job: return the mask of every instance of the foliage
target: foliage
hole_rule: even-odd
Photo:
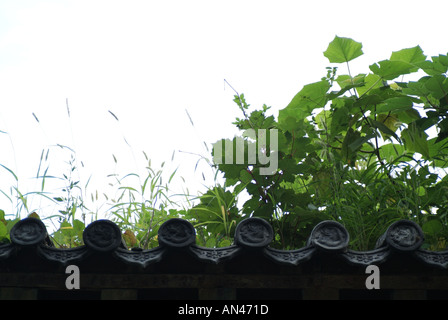
[[[113,221],[115,222],[124,230],[123,237],[129,248],[138,247],[146,249],[158,246],[157,238],[158,230],[161,224],[170,218],[179,216],[183,211],[180,209],[170,207],[177,207],[176,203],[171,200],[169,193],[169,185],[178,170],[174,170],[170,175],[167,182],[163,183],[163,162],[160,169],[156,171],[151,167],[151,162],[144,152],[147,163],[146,170],[147,175],[142,180],[139,174],[135,173],[128,174],[123,177],[119,178],[114,175],[110,176],[115,179],[115,183],[118,197],[114,199],[111,199],[112,205],[109,210]]]
[[[207,192],[199,197],[200,203],[186,211],[185,218],[194,224],[198,234],[197,244],[208,247],[220,247],[229,246],[232,242],[235,228],[242,216],[237,206],[238,191],[231,192],[219,185],[217,185],[208,189]]]
[[[244,95],[235,91],[234,101],[244,115],[233,123],[241,132],[241,136],[216,142],[212,147],[216,173],[222,173],[224,184],[215,183],[202,194],[192,199],[185,195],[189,208],[181,207],[173,198],[170,186],[176,170],[165,181],[164,164],[156,171],[145,153],[145,174],[131,173],[121,176],[111,174],[113,194],[103,194],[107,202],[106,213],[122,228],[124,240],[129,247],[151,248],[157,246],[158,227],[167,219],[179,217],[189,220],[197,229],[197,244],[209,247],[229,246],[232,242],[235,227],[241,219],[251,216],[262,217],[270,222],[275,232],[274,247],[288,249],[303,247],[312,229],[320,221],[330,219],[338,221],[345,225],[351,237],[351,248],[361,250],[373,249],[376,241],[391,223],[399,219],[410,219],[422,226],[426,241],[424,246],[433,250],[445,249],[448,236],[448,177],[444,174],[448,164],[448,55],[427,57],[419,46],[392,52],[390,58],[372,64],[362,73],[352,75],[349,62],[363,55],[362,44],[351,39],[336,36],[324,53],[330,64],[321,80],[304,85],[287,106],[279,111],[278,116],[269,115],[270,107],[264,105],[259,109],[251,108]],[[13,179],[14,185],[8,190],[0,190],[0,194],[12,203],[13,217],[9,219],[4,211],[0,209],[0,243],[10,242],[9,231],[24,213],[38,217],[37,213],[53,207],[53,214],[44,217],[57,225],[52,237],[57,246],[65,248],[82,245],[82,237],[87,217],[97,218],[99,209],[91,210],[85,199],[90,178],[83,184],[78,171],[83,167],[76,157],[76,152],[69,147],[59,145],[52,147],[69,154],[65,173],[59,174],[50,173],[50,148],[42,151],[36,177],[41,186],[38,191],[22,192],[16,173],[0,163],[0,169]],[[60,184],[56,192],[47,190],[50,180]],[[36,205],[35,198],[47,201],[48,206]],[[93,203],[100,199],[97,192],[90,195]],[[274,169],[266,170],[275,161]],[[247,198],[241,206],[238,201]],[[109,112],[118,122],[117,116]],[[224,153],[218,150],[224,146]]]
[[[393,52],[389,58],[370,65],[368,72],[355,75],[350,73],[349,62],[362,55],[362,44],[351,39],[336,36],[324,53],[330,63],[338,64],[327,68],[327,74],[321,80],[305,85],[279,113],[277,121],[266,113],[270,109],[266,105],[249,113],[249,106],[243,94],[236,93],[234,101],[243,112],[245,118],[236,120],[235,125],[244,132],[248,130],[275,129],[278,135],[278,148],[270,150],[269,143],[262,144],[258,137],[234,137],[234,151],[242,138],[247,149],[251,143],[256,143],[257,155],[274,156],[278,158],[278,169],[271,175],[260,174],[260,169],[266,164],[249,162],[247,150],[243,162],[234,160],[230,165],[223,157],[216,165],[226,179],[225,187],[240,186],[251,196],[243,205],[242,214],[265,218],[271,222],[277,234],[275,246],[283,248],[302,247],[313,225],[324,219],[334,219],[344,224],[352,235],[351,246],[356,249],[370,249],[389,224],[398,219],[411,219],[422,225],[428,241],[425,245],[436,249],[444,246],[448,235],[446,219],[448,210],[447,193],[448,181],[442,170],[447,167],[448,107],[448,81],[446,74],[448,67],[448,57],[444,54],[427,59],[419,46]],[[424,73],[417,81],[404,81],[404,76],[416,72]],[[338,74],[339,64],[345,64],[347,74]],[[431,130],[437,134],[434,138],[428,134]]]
[[[19,220],[18,218],[12,219],[6,219],[5,213],[4,211],[0,209],[0,244],[5,243],[9,243],[10,241],[10,231],[14,225]]]

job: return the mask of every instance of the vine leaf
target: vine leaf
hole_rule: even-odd
[[[423,130],[419,130],[419,129],[414,121],[407,128],[402,131],[401,136],[404,142],[406,148],[411,151],[418,152],[427,159],[430,159],[430,155],[429,150],[427,138],[428,136]]]
[[[392,61],[401,61],[416,65],[426,60],[426,56],[423,53],[423,51],[420,46],[415,46],[417,47],[408,48],[397,51],[392,53],[390,59]],[[418,71],[419,67],[417,66],[412,69],[413,72]]]
[[[429,91],[433,97],[437,99],[441,99],[446,96],[448,95],[448,79],[443,75],[436,75],[432,77],[425,81],[425,86]]]
[[[360,132],[356,131],[354,131],[351,127],[347,132],[347,133],[343,141],[341,149],[341,155],[345,162],[346,161],[349,165],[353,166],[355,165],[356,155],[357,155],[356,150],[361,145],[358,145],[358,141],[361,137]]]
[[[438,55],[440,56],[435,56],[431,57],[432,61],[428,61],[428,60],[420,62],[418,65],[423,71],[429,75],[438,75],[446,73],[448,69],[448,56],[446,55]]]
[[[364,79],[364,86],[360,87],[357,87],[356,90],[359,96],[362,96],[367,93],[373,89],[379,88],[383,86],[383,84],[381,81],[381,77],[372,73],[369,73]]]
[[[423,53],[423,51],[420,46],[415,46],[417,47],[408,48],[397,51],[392,53],[390,59],[381,61],[370,66],[370,70],[375,74],[378,75],[385,80],[391,80],[397,78],[398,76],[415,72],[419,70],[421,64],[425,61],[426,57]]]
[[[441,121],[438,125],[438,126],[440,129],[440,131],[436,140],[435,143],[437,143],[447,138],[448,138],[448,118],[445,118],[445,119]]]
[[[385,80],[392,80],[402,75],[412,73],[415,69],[414,65],[404,61],[394,60],[395,61],[389,60],[385,60],[375,63],[369,66],[370,70],[375,74],[379,76]]]
[[[330,89],[330,84],[325,80],[324,80],[306,85],[297,93],[287,107],[279,111],[279,115],[278,119],[279,125],[283,130],[293,132],[291,131],[296,130],[302,120],[311,114],[312,110],[324,107],[328,100],[326,95],[328,90]]]
[[[377,120],[370,119],[370,123],[373,127],[378,129],[383,133],[384,137],[385,138],[389,138],[387,137],[392,136],[399,141],[400,141],[400,139],[397,134],[396,134],[392,128],[395,123],[392,121],[391,120],[389,124],[393,124],[389,127],[385,120],[387,116],[383,118],[383,115],[380,119],[382,118],[383,121],[375,121]],[[387,118],[393,119],[391,115]]]
[[[353,40],[353,39],[335,36],[334,40],[330,43],[327,49],[324,53],[324,56],[328,58],[331,63],[341,63],[348,62],[362,55],[363,53],[362,48],[362,44]]]

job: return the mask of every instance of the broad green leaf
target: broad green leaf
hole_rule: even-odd
[[[423,77],[416,81],[409,81],[406,88],[405,88],[401,91],[406,94],[412,95],[423,96],[428,95],[430,92],[427,88],[425,84],[426,82],[430,77]]]
[[[446,73],[448,69],[448,56],[444,55],[438,55],[440,56],[436,56],[432,57],[432,61],[423,61],[417,64],[423,71],[429,75],[438,75]]]
[[[229,239],[224,239],[219,242],[219,247],[227,247],[231,245],[232,243],[233,242]]]
[[[325,79],[321,81],[317,82],[306,85],[298,92],[286,108],[303,106],[308,108],[309,111],[311,111],[315,108],[319,108],[324,106],[327,100],[326,98],[326,94],[330,87],[330,84]]]
[[[345,87],[338,91],[333,91],[327,94],[327,96],[328,100],[332,100],[343,95],[345,93],[351,89],[364,86],[364,83],[356,83],[358,84],[354,84],[346,85]]]
[[[327,49],[324,53],[324,56],[328,58],[331,63],[341,63],[348,62],[362,55],[363,53],[362,48],[362,44],[353,40],[353,39],[335,36],[334,40],[330,43]]]
[[[351,127],[347,132],[347,133],[343,141],[341,148],[341,155],[344,161],[345,161],[350,165],[354,167],[357,154],[355,150],[351,148],[351,145],[357,141],[360,137],[360,132],[356,131],[354,131]]]
[[[357,150],[361,148],[363,144],[364,144],[375,137],[375,134],[371,134],[369,135],[363,136],[354,141],[348,146],[350,149],[351,150]]]
[[[343,89],[350,86],[352,87],[356,86],[357,87],[358,85],[361,86],[364,84],[366,75],[364,74],[359,74],[358,76],[352,77],[348,75],[340,75],[336,80],[336,81],[341,88],[342,89]]]
[[[330,125],[330,132],[332,137],[333,137],[340,133],[341,131],[346,130],[349,123],[350,118],[351,120],[351,115],[349,114],[349,110],[344,106],[341,107],[336,109],[333,113]]]
[[[372,72],[380,77],[385,80],[392,80],[402,75],[411,73],[416,71],[414,66],[408,62],[400,61],[383,60],[377,63],[370,65],[369,67]]]
[[[4,240],[3,239],[7,237],[8,230],[7,229],[6,225],[2,222],[0,220],[0,241]]]
[[[420,46],[415,46],[417,47],[403,49],[392,53],[390,59],[392,61],[400,61],[415,65],[426,60],[426,56],[423,53],[423,51]],[[419,67],[415,66],[412,70],[413,72],[418,71]]]
[[[306,85],[299,91],[288,105],[287,107],[279,111],[279,115],[278,119],[279,127],[285,131],[292,131],[308,116],[309,116],[314,109],[324,107],[327,101],[326,93],[330,88],[329,81],[323,80],[321,81]]]
[[[387,100],[382,104],[377,107],[376,112],[379,113],[395,112],[399,112],[411,109],[413,106],[413,102],[411,98],[411,97],[404,96],[402,97],[397,97],[391,98]]]
[[[425,86],[429,91],[434,98],[439,99],[440,99],[448,94],[448,79],[443,75],[436,75],[431,77],[425,82]]]
[[[366,107],[377,106],[384,103],[389,100],[396,97],[403,97],[403,95],[398,91],[391,89],[387,87],[380,87],[382,88],[373,89],[367,94],[360,97],[354,104],[355,107],[358,107],[365,112],[367,110]]]
[[[250,183],[253,179],[252,175],[245,169],[244,169],[240,171],[240,179],[244,184],[246,183]]]
[[[441,64],[445,66],[446,67],[448,67],[448,57],[447,55],[443,55],[439,54],[439,56],[432,57],[432,60]]]
[[[320,113],[315,116],[315,121],[317,125],[320,130],[327,130],[331,125],[331,111],[329,110],[322,110]]]
[[[420,114],[416,109],[412,108],[404,111],[398,112],[397,111],[397,115],[400,122],[408,124],[416,120],[422,119],[421,118]]]
[[[81,221],[77,219],[75,219],[73,223],[73,227],[75,231],[79,234],[82,234],[83,230],[84,232],[85,226],[84,222]]]
[[[417,152],[427,159],[430,159],[430,155],[429,150],[427,138],[428,136],[420,127],[419,129],[414,121],[407,128],[402,131],[401,136],[404,142],[406,148],[411,151]]]
[[[283,131],[294,132],[297,134],[306,134],[303,130],[304,124],[304,118],[310,115],[305,112],[299,108],[296,109],[292,108],[285,108],[279,111],[278,124],[279,128]]]
[[[441,141],[447,138],[448,138],[448,118],[446,118],[439,123],[438,122],[438,126],[440,129],[436,142],[436,143]]]
[[[437,137],[432,139],[428,140],[429,151],[434,165],[441,168],[445,168],[448,167],[448,145],[446,141],[440,140],[442,141],[437,141]]]
[[[396,131],[402,124],[398,119],[395,114],[379,114],[378,117],[378,121],[384,124],[387,128],[393,132],[397,132]],[[386,133],[385,134],[384,132],[386,140],[390,136]],[[396,136],[395,136],[398,141],[399,141],[398,137]]]
[[[367,93],[373,89],[383,86],[383,84],[381,80],[381,77],[375,74],[369,73],[364,79],[364,86],[360,87],[357,87],[356,90],[359,96],[361,96]]]
[[[396,159],[406,153],[404,146],[399,144],[397,144],[389,143],[389,144],[382,145],[379,150],[381,158],[386,160],[387,162],[391,163]]]
[[[439,235],[442,231],[443,230],[443,226],[440,220],[434,219],[426,222],[422,225],[422,229],[424,233],[432,236],[436,236]]]
[[[438,123],[439,119],[438,113],[434,111],[427,111],[426,113],[426,117],[424,117],[418,120],[413,123],[415,125],[420,129],[418,130],[424,131],[432,127]]]
[[[400,140],[396,133],[388,127],[385,123],[371,119],[370,118],[370,122],[372,126],[380,130],[386,136],[383,138],[387,138],[388,136],[392,136],[398,140],[398,141]]]
[[[216,239],[211,237],[207,239],[205,246],[210,248],[214,248],[216,244]]]

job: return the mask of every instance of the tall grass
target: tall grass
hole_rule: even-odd
[[[83,161],[79,159],[75,147],[59,144],[47,146],[41,151],[34,178],[34,190],[23,192],[20,175],[1,163],[0,169],[12,179],[13,185],[5,188],[5,181],[0,188],[0,193],[10,205],[14,222],[29,215],[41,218],[50,229],[54,242],[61,247],[70,247],[82,244],[82,232],[87,224],[99,218],[108,218],[117,223],[123,231],[123,235],[129,246],[134,247],[149,248],[157,245],[157,230],[166,219],[174,217],[188,217],[188,211],[200,197],[190,195],[184,178],[178,176],[178,168],[168,168],[166,162],[162,162],[160,166],[154,166],[146,151],[137,154],[123,134],[122,135],[137,168],[134,172],[123,174],[115,171],[103,177],[90,173],[86,174]],[[213,168],[208,156],[193,154],[199,158],[193,171],[197,170],[199,161],[206,161],[211,167],[216,179],[216,172]],[[74,142],[70,109],[66,100],[67,114],[71,136]],[[120,121],[116,114],[108,109],[108,114],[113,117],[118,126]],[[119,158],[111,153],[115,169],[119,163]],[[182,187],[180,192],[173,192],[172,183]],[[37,115],[32,113],[37,124],[45,131]],[[175,150],[172,155],[170,164],[174,164]],[[95,186],[91,185],[93,180],[101,182]],[[190,122],[194,126],[193,122],[187,111]],[[179,151],[185,155],[190,152]],[[208,153],[207,144],[203,143]],[[33,158],[28,160],[33,164]],[[203,172],[201,177],[205,180]]]
[[[188,150],[174,150],[170,162],[164,162],[155,166],[145,151],[136,152],[120,128],[120,120],[118,115],[108,109],[106,114],[112,117],[120,132],[135,166],[135,170],[126,169],[124,174],[118,170],[121,159],[112,152],[110,160],[115,169],[101,177],[96,173],[87,173],[83,161],[79,157],[75,147],[64,144],[53,144],[42,149],[38,161],[29,158],[30,163],[37,163],[33,191],[22,192],[19,174],[2,164],[0,168],[13,179],[13,185],[6,189],[4,183],[0,187],[0,196],[4,196],[11,205],[14,216],[9,226],[19,219],[30,215],[41,218],[50,228],[52,238],[56,245],[63,248],[82,245],[82,233],[87,224],[100,218],[107,218],[118,224],[123,232],[123,237],[129,247],[151,248],[158,245],[157,235],[160,225],[169,218],[179,217],[189,220],[198,230],[197,240],[200,245],[215,247],[229,245],[233,240],[233,232],[238,220],[243,216],[237,204],[242,188],[233,191],[221,186],[219,172],[213,163],[207,142],[200,138],[200,143],[203,149],[203,154],[193,153]],[[195,191],[191,195],[189,185],[179,173],[179,167],[172,167],[178,154],[184,157],[196,157],[196,162],[191,169],[196,177],[202,177],[204,192]],[[67,118],[69,123],[67,127],[74,143],[73,125],[68,100],[66,104]],[[207,181],[204,172],[198,172],[199,168],[209,168],[212,179]],[[194,130],[196,129],[192,118],[186,109],[186,114]],[[32,113],[37,124],[45,132],[37,115]],[[2,230],[0,230],[0,242],[6,239],[6,235],[2,238]]]

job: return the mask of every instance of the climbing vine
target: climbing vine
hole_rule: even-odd
[[[242,131],[250,129],[272,129],[278,132],[277,150],[258,144],[257,150],[278,158],[278,169],[271,175],[260,175],[261,163],[237,163],[236,157],[231,165],[223,160],[217,166],[226,179],[226,186],[244,188],[250,196],[243,206],[241,214],[262,217],[271,221],[277,234],[276,245],[282,248],[302,247],[315,223],[325,219],[332,219],[343,223],[352,234],[351,246],[358,249],[372,248],[378,238],[393,221],[400,219],[411,219],[422,225],[432,249],[444,248],[447,235],[448,183],[444,170],[448,165],[448,118],[448,81],[446,77],[448,66],[448,56],[442,55],[427,58],[419,46],[392,52],[390,58],[371,64],[364,74],[351,74],[349,62],[363,54],[362,44],[351,39],[336,36],[324,53],[330,64],[325,75],[319,81],[306,84],[279,113],[277,119],[266,115],[267,106],[251,112],[244,94],[235,94],[235,101],[245,116],[234,123]],[[244,136],[233,139],[234,146],[238,139],[245,139],[247,146],[252,140]],[[418,80],[405,80],[413,74],[421,75]]]

